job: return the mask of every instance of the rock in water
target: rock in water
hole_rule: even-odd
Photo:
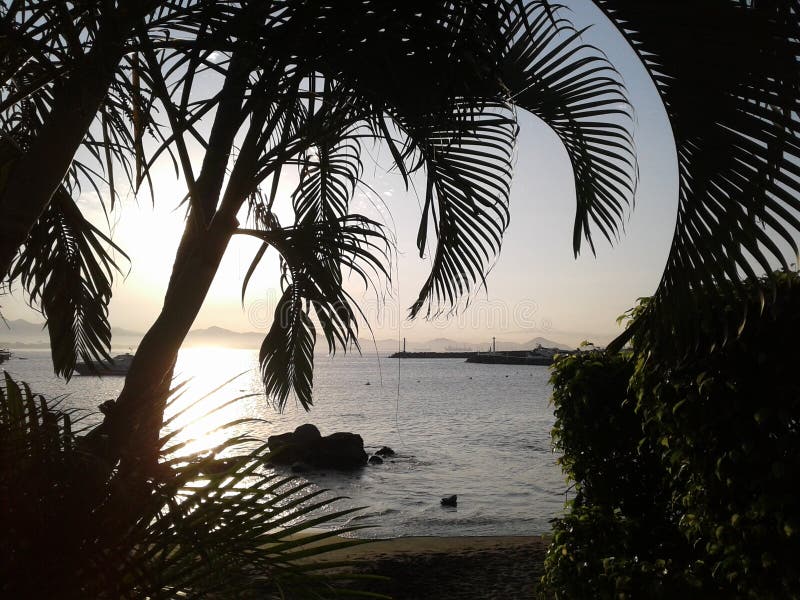
[[[348,432],[336,432],[321,439],[315,456],[313,464],[322,468],[329,468],[345,470],[357,468],[365,465],[367,460],[367,454],[364,449],[363,439],[360,435]]]
[[[363,440],[360,435],[348,432],[339,432],[323,437],[316,426],[310,424],[304,424],[295,429],[295,431],[268,437],[268,445],[273,456],[272,463],[282,465],[291,465],[301,463],[312,468],[326,468],[342,470],[349,470],[364,466],[367,462],[367,455],[363,447]]]
[[[292,435],[294,436],[294,440],[298,443],[304,445],[312,444],[322,438],[321,434],[318,428],[312,424],[304,424],[297,427]]]
[[[375,452],[375,455],[381,457],[390,457],[395,456],[395,451],[388,446],[384,446]]]
[[[384,462],[382,458],[376,454],[377,455],[370,456],[368,460],[368,463],[372,465],[376,465],[383,464],[383,461]]]
[[[457,495],[452,495],[447,497],[443,497],[441,500],[441,505],[444,506],[454,507],[457,506]]]

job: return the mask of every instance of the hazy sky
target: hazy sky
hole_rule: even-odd
[[[413,191],[405,191],[401,177],[369,168],[364,177],[379,197],[361,193],[353,211],[378,216],[375,206],[382,199],[393,216],[399,254],[391,293],[377,303],[374,293],[362,297],[377,338],[407,337],[418,341],[441,336],[464,341],[484,341],[495,335],[502,339],[520,341],[539,335],[571,343],[587,338],[604,343],[620,331],[614,320],[641,296],[653,294],[664,266],[675,222],[677,202],[677,170],[666,118],[650,80],[616,33],[589,2],[572,2],[576,24],[598,23],[584,38],[602,48],[624,76],[636,113],[635,131],[640,173],[636,204],[627,221],[622,239],[612,248],[595,235],[598,256],[593,258],[587,246],[578,260],[572,257],[572,233],[575,205],[573,178],[567,154],[554,134],[538,120],[523,113],[511,198],[511,221],[499,259],[487,280],[488,291],[481,290],[461,315],[432,322],[407,322],[407,308],[412,304],[429,269],[429,260],[417,257],[416,236],[420,215],[419,200]],[[112,325],[140,331],[146,330],[158,313],[182,227],[182,211],[175,208],[183,188],[166,164],[156,175],[156,207],[147,199],[124,198],[112,228],[114,238],[132,258],[129,276],[116,282],[111,307]],[[237,238],[231,245],[195,327],[220,326],[235,330],[267,330],[279,292],[277,258],[272,251],[252,282],[243,308],[240,299],[241,280],[259,243]],[[41,316],[29,310],[19,294],[1,299],[5,318],[41,321]],[[81,197],[82,208],[97,222],[103,222],[95,197]],[[290,187],[283,188],[283,210],[287,210]]]

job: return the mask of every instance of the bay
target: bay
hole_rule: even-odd
[[[551,390],[548,367],[469,364],[460,359],[394,359],[373,355],[316,356],[314,379],[314,405],[310,413],[291,400],[282,413],[277,412],[262,393],[256,351],[212,348],[191,348],[180,351],[175,380],[187,382],[176,407],[185,406],[231,380],[192,409],[184,423],[229,399],[243,398],[229,407],[187,427],[183,435],[196,438],[188,449],[201,452],[233,434],[248,433],[265,440],[269,435],[290,431],[302,423],[314,423],[324,435],[337,431],[360,433],[369,452],[388,445],[398,454],[379,465],[370,465],[355,473],[312,472],[299,475],[337,496],[346,496],[327,510],[356,506],[367,508],[339,522],[371,525],[355,534],[360,537],[506,535],[536,535],[549,531],[549,520],[562,513],[567,485],[551,449],[550,432],[555,418],[549,402]],[[65,406],[82,410],[88,424],[98,420],[97,405],[118,395],[124,379],[117,377],[75,377],[68,383],[53,376],[48,352],[22,349],[3,367],[19,380],[27,381],[35,392],[62,398]],[[207,433],[220,424],[243,417],[261,419],[234,429]],[[458,494],[457,508],[441,507],[440,497]]]

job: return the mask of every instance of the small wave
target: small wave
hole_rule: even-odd
[[[445,525],[450,526],[457,525],[463,527],[481,527],[507,523],[506,519],[481,515],[467,516],[460,517],[452,515],[458,514],[453,511],[441,512],[441,516],[436,516],[429,514],[416,516],[412,516],[406,520],[406,524],[423,524],[426,526],[438,526]]]
[[[538,452],[547,452],[548,454],[552,451],[550,447],[543,444],[529,444],[522,447],[527,450],[532,450]]]
[[[395,514],[401,512],[397,509],[387,508],[382,510],[376,511],[372,511],[364,513],[360,513],[355,515],[349,519],[349,522],[359,521]]]

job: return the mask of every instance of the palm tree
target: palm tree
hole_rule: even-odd
[[[110,327],[106,316],[113,272],[119,269],[110,252],[119,249],[83,218],[74,202],[84,186],[91,186],[102,201],[101,186],[108,185],[112,210],[119,183],[113,164],[121,165],[128,183],[135,188],[150,180],[145,138],[165,139],[150,112],[157,110],[150,90],[143,86],[135,39],[145,33],[153,42],[173,51],[162,53],[166,61],[184,60],[191,39],[198,71],[211,51],[198,51],[193,44],[206,45],[230,16],[227,2],[215,0],[149,0],[133,3],[126,2],[40,0],[4,3],[0,7],[0,226],[0,280],[20,280],[32,303],[39,306],[47,319],[56,373],[69,377],[78,355],[86,360],[109,360]]]
[[[746,317],[746,298],[736,315],[720,310],[719,297],[745,293],[741,278],[757,279],[757,270],[769,274],[777,266],[789,271],[798,260],[798,232],[800,228],[800,63],[800,3],[796,0],[721,0],[700,3],[621,0],[595,0],[598,6],[627,40],[651,76],[668,115],[676,147],[679,176],[678,217],[667,263],[658,288],[644,311],[611,347],[621,347],[634,333],[643,336],[653,350],[680,356],[694,348],[708,350],[740,332]],[[698,331],[697,323],[717,322],[713,331]],[[701,320],[689,317],[699,312],[705,313]]]
[[[263,242],[244,284],[270,246],[281,254],[285,289],[260,355],[268,395],[280,405],[293,390],[304,405],[310,405],[316,318],[331,350],[357,343],[357,308],[342,289],[342,266],[369,280],[385,274],[386,239],[379,224],[349,212],[349,203],[364,172],[362,144],[377,139],[389,148],[394,167],[407,179],[416,173],[425,177],[425,200],[417,244],[422,253],[430,236],[435,238],[432,272],[411,309],[411,316],[453,310],[472,286],[482,283],[486,268],[499,249],[507,220],[512,151],[517,133],[515,110],[528,110],[548,124],[564,142],[575,172],[577,207],[573,243],[577,255],[584,241],[594,250],[594,233],[614,242],[635,189],[635,164],[628,107],[619,76],[599,50],[584,43],[558,9],[541,0],[407,2],[389,7],[377,2],[308,4],[290,1],[234,3],[235,25],[213,39],[224,60],[215,64],[220,84],[209,100],[203,100],[192,77],[164,67],[166,51],[144,31],[136,40],[143,82],[160,104],[173,131],[153,156],[174,148],[189,188],[187,221],[161,313],[142,342],[120,398],[106,407],[106,420],[94,437],[113,440],[114,456],[140,457],[154,446],[163,411],[163,395],[177,351],[200,308],[231,236],[248,234]],[[653,300],[617,344],[636,332],[687,351],[701,339],[686,314],[715,310],[715,294],[737,289],[741,277],[777,262],[788,269],[787,253],[775,240],[797,254],[800,76],[797,41],[800,36],[800,11],[795,0],[676,2],[597,0],[597,4],[630,44],[655,82],[673,127],[680,172],[680,213],[667,267]],[[297,222],[281,227],[272,211],[282,172],[290,169],[300,169],[301,181],[292,196]],[[189,159],[186,136],[203,146],[205,153],[199,173]],[[193,125],[213,108],[214,121],[206,132]],[[713,338],[724,340],[726,320]],[[250,222],[240,228],[244,208]]]
[[[380,224],[349,212],[349,203],[362,177],[365,141],[378,140],[389,146],[395,167],[407,180],[415,171],[427,174],[425,203],[418,241],[422,253],[432,232],[436,239],[432,272],[410,312],[431,314],[452,307],[482,276],[499,247],[507,223],[512,151],[517,133],[515,106],[526,107],[550,123],[566,142],[571,158],[580,166],[582,220],[577,235],[590,237],[588,221],[603,222],[608,212],[620,215],[633,190],[633,157],[622,121],[628,108],[612,67],[581,41],[578,34],[541,2],[488,4],[419,2],[385,10],[366,2],[351,6],[244,5],[248,23],[259,23],[252,38],[243,33],[224,61],[214,120],[202,145],[207,149],[199,174],[185,160],[184,174],[189,186],[190,210],[161,313],[142,341],[118,401],[106,406],[106,421],[96,436],[109,436],[121,456],[137,457],[157,439],[163,398],[177,352],[203,302],[231,236],[249,235],[263,242],[244,284],[269,246],[280,252],[285,288],[260,354],[267,394],[281,407],[292,391],[305,407],[311,404],[315,328],[312,313],[331,350],[357,344],[357,309],[342,288],[344,268],[368,282],[387,274],[385,255],[391,250]],[[272,210],[280,178],[287,168],[300,168],[300,182],[292,197],[296,220],[290,227],[280,227]],[[194,97],[185,79],[147,82],[170,112],[176,98]],[[156,52],[142,38],[143,57],[152,68],[158,63]],[[246,207],[250,226],[240,227],[238,219]],[[187,152],[179,135],[174,142],[183,156]],[[606,114],[605,124],[592,121],[596,114]],[[615,227],[603,224],[604,234],[611,236]]]

